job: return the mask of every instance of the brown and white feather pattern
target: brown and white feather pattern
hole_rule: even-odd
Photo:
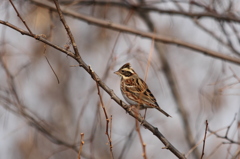
[[[170,116],[170,115],[161,109],[158,104],[155,98],[151,92],[148,88],[147,84],[140,78],[139,77],[131,67],[129,63],[128,63],[124,65],[117,71],[115,73],[122,77],[121,80],[121,91],[125,99],[128,103],[137,107],[140,109],[153,108],[155,108],[161,112],[168,117]]]

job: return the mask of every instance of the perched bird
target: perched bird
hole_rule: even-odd
[[[151,92],[148,88],[147,84],[143,81],[131,67],[129,63],[125,63],[118,71],[115,72],[113,72],[121,77],[121,82],[120,87],[122,94],[125,99],[129,104],[134,106],[141,110],[141,109],[154,108],[155,108],[161,112],[168,117],[172,117],[170,115],[160,108],[155,98]]]

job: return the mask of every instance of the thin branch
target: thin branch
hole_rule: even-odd
[[[143,154],[142,155],[144,159],[147,159],[146,150],[146,143],[144,143],[140,130],[140,127],[138,122],[136,118],[136,130],[138,134],[142,147],[143,150]]]
[[[213,131],[208,128],[208,131],[216,136],[216,137],[227,140],[228,141],[231,143],[240,145],[240,142],[236,141],[233,140],[228,137],[228,134],[231,127],[236,119],[236,115],[237,115],[236,113],[232,122],[231,122],[229,126],[227,126],[227,128],[226,132],[224,136],[222,136],[216,133],[218,132],[214,131]]]
[[[81,143],[79,149],[78,155],[78,159],[81,159],[81,156],[82,148],[84,144],[84,133],[79,134],[81,135]]]
[[[234,48],[232,48],[234,47],[223,40],[217,35],[212,31],[199,22],[197,19],[193,19],[193,23],[194,21],[196,25],[204,31],[213,37],[214,39],[222,44],[232,51],[234,53],[236,53],[236,55],[240,55],[240,52],[238,51]]]
[[[134,133],[135,131],[135,125],[131,130],[129,134],[127,135],[127,139],[123,145],[123,148],[118,159],[123,159],[127,157],[124,157],[124,153],[125,154],[129,151],[131,146],[133,142],[133,138],[135,137],[136,133]]]
[[[97,78],[96,80],[95,78],[97,87],[99,98],[100,98],[100,102],[104,112],[106,120],[106,129],[105,134],[106,134],[108,138],[110,151],[111,155],[111,158],[114,159],[114,157],[112,149],[113,149],[111,137],[108,132],[109,126],[109,121],[112,120],[108,118],[108,115],[106,109],[104,105],[100,91],[98,81],[97,83]],[[111,129],[111,124],[110,127]]]
[[[198,141],[197,144],[188,151],[185,156],[188,157],[194,149],[196,149],[198,145],[200,145],[203,141],[203,139],[202,139]],[[215,131],[215,133],[220,131],[221,131],[227,128],[228,127],[224,127],[224,128],[219,129]],[[208,134],[206,138],[207,138],[214,134],[214,133],[209,133],[211,134]]]
[[[183,41],[175,38],[172,38],[160,35],[156,35],[156,34],[139,30],[122,25],[107,21],[96,18],[75,12],[69,9],[66,9],[62,11],[62,12],[67,15],[80,19],[89,23],[108,28],[109,29],[120,31],[132,34],[151,39],[155,39],[155,41],[179,46],[190,49],[195,51],[200,52],[206,55],[214,57],[218,59],[226,60],[233,63],[240,64],[240,59],[226,55],[222,53],[221,54],[215,51],[210,50],[203,47],[186,42]],[[33,0],[33,2],[39,5],[52,10],[56,11],[55,7],[49,2],[45,1],[43,2],[39,0]],[[2,23],[1,20],[0,23]]]
[[[51,64],[50,63],[50,62],[47,57],[46,54],[46,44],[44,44],[44,53],[43,53],[46,60],[51,69],[55,76],[59,85],[60,81],[58,77]]]
[[[201,159],[203,159],[205,146],[206,136],[208,128],[208,121],[206,119],[206,125],[204,137],[203,141],[203,145],[202,152]]]
[[[232,157],[231,159],[239,159],[240,153],[240,147]]]
[[[108,5],[112,6],[121,7],[128,9],[134,10],[140,13],[141,12],[156,12],[162,15],[163,14],[174,15],[178,16],[182,16],[190,18],[212,18],[218,20],[227,21],[231,21],[240,23],[240,19],[236,16],[231,14],[221,14],[216,12],[212,10],[208,10],[208,12],[201,12],[196,13],[180,11],[176,10],[166,9],[160,9],[160,8],[143,5],[139,5],[127,3],[124,3],[128,1],[121,2],[109,1],[97,1],[91,0],[93,1],[80,1],[79,4],[84,5],[96,5],[103,6]],[[197,4],[197,2],[195,1],[191,1],[190,4]],[[37,0],[32,0],[33,2]]]
[[[26,23],[24,19],[23,21],[23,19],[18,11],[12,1],[13,0],[9,0],[9,1],[13,7],[15,11],[17,14],[17,15],[23,23],[29,32],[29,33],[33,35],[32,31],[30,29]]]
[[[180,114],[184,129],[185,133],[184,132],[186,140],[190,148],[196,145],[190,126],[188,118],[188,114],[187,111],[184,106],[182,99],[181,94],[179,90],[176,78],[176,76],[172,68],[171,67],[171,63],[168,61],[167,56],[163,50],[160,48],[162,48],[162,44],[158,43],[154,43],[155,48],[157,51],[160,58],[160,60],[163,66],[163,69],[162,69],[167,79],[168,84],[171,89],[171,94],[172,92],[175,101],[178,107],[179,112]],[[149,15],[149,14],[141,12],[142,13],[139,13],[140,16],[146,24],[151,32],[153,32],[155,31],[155,27]],[[200,158],[200,154],[198,150],[196,149],[195,148],[194,153],[195,158]],[[141,1],[144,5],[144,1],[142,0]]]
[[[223,145],[223,143],[219,143],[221,144],[218,144],[206,158],[206,159],[210,159],[211,156]]]
[[[29,36],[50,46],[71,57],[76,60],[79,64],[79,66],[83,68],[85,71],[89,73],[94,80],[98,83],[101,88],[105,90],[114,101],[119,104],[122,108],[126,110],[129,114],[140,122],[141,122],[144,127],[150,131],[160,140],[161,140],[168,150],[169,150],[174,154],[180,159],[186,159],[186,157],[173,146],[161,133],[158,129],[159,128],[155,127],[146,121],[145,122],[144,118],[139,115],[135,116],[137,115],[132,111],[129,110],[129,106],[124,103],[121,99],[117,97],[113,90],[108,87],[99,77],[93,70],[89,69],[89,66],[80,58],[76,58],[75,54],[70,51],[66,50],[65,49],[54,44],[45,39],[40,36],[34,36],[28,32],[21,29],[7,22],[0,20],[0,23],[5,25],[21,33],[21,34]],[[236,63],[239,63],[240,65],[240,61]]]
[[[57,9],[57,11],[59,15],[60,19],[64,26],[67,32],[67,34],[68,34],[72,44],[75,54],[79,59],[80,57],[79,52],[74,38],[70,29],[67,23],[66,22],[66,21],[63,15],[59,5],[58,0],[53,0]]]

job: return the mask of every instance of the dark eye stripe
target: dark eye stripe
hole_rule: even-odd
[[[129,77],[133,75],[131,72],[127,71],[123,72],[123,74],[127,77]]]
[[[133,73],[129,71],[123,70],[121,70],[121,74],[127,77],[129,77],[133,75]]]

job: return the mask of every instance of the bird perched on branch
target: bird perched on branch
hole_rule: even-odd
[[[118,71],[115,72],[113,72],[121,77],[121,81],[120,88],[123,96],[128,103],[133,106],[139,109],[155,108],[168,117],[172,117],[170,115],[160,108],[155,98],[151,92],[148,88],[147,84],[143,81],[131,67],[129,63],[125,63]]]

